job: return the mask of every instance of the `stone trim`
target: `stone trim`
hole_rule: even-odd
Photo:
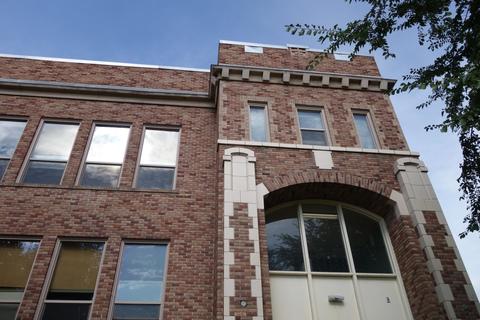
[[[378,92],[385,92],[394,87],[396,80],[371,76],[353,75],[310,71],[249,66],[222,64],[212,65],[211,72],[212,82],[216,82],[217,79],[235,81],[261,82],[275,84],[283,84],[304,86],[336,88],[371,91]]]
[[[265,147],[280,148],[293,149],[316,150],[332,151],[345,152],[368,153],[379,154],[398,155],[415,157],[419,157],[419,153],[417,152],[405,150],[372,149],[368,149],[353,147],[325,146],[298,144],[281,143],[273,142],[268,142],[246,141],[236,140],[218,139],[217,144],[228,145],[248,146],[253,147]]]
[[[263,320],[264,316],[263,311],[263,297],[261,267],[259,234],[258,223],[258,209],[263,207],[263,199],[258,201],[258,188],[255,182],[255,165],[256,159],[252,150],[241,148],[230,148],[225,150],[223,158],[224,162],[224,254],[224,309],[223,316],[224,320],[232,320],[236,319],[236,315],[231,311],[230,304],[233,298],[242,298],[237,291],[235,285],[235,280],[240,280],[231,277],[230,271],[230,267],[236,264],[235,253],[231,245],[235,242],[238,231],[230,224],[230,219],[233,219],[237,213],[235,211],[235,204],[246,204],[248,209],[248,217],[250,221],[248,231],[248,239],[253,245],[253,252],[250,252],[249,258],[250,266],[255,269],[255,274],[254,278],[250,279],[250,295],[256,302],[256,314],[252,320]]]

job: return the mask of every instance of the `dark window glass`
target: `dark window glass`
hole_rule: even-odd
[[[344,216],[349,240],[355,266],[356,272],[363,273],[392,273],[392,272],[385,245],[380,228],[378,223],[362,214],[351,211],[347,209],[343,209]]]
[[[339,223],[338,219],[326,219],[305,217],[304,219],[305,231],[310,261],[311,270],[315,272],[347,272],[349,271]]]
[[[266,226],[269,261],[269,266],[270,270],[292,271],[304,271],[304,264],[297,212],[297,206],[291,206],[273,212],[266,217]]]
[[[56,264],[55,269],[47,296],[47,300],[91,300],[93,297],[97,277],[104,245],[103,243],[87,242],[62,242],[58,258]]]
[[[9,162],[9,160],[6,160],[0,159],[0,180],[1,180],[5,172]]]
[[[19,304],[9,303],[0,303],[0,319],[5,320],[15,320],[16,313],[18,308]]]
[[[88,318],[90,308],[90,304],[81,304],[59,303],[46,303],[44,309],[42,320],[87,320]]]
[[[174,178],[175,168],[147,167],[140,167],[138,172],[136,184],[138,188],[151,189],[173,189]]]
[[[321,145],[326,146],[327,144],[326,136],[324,131],[319,131],[303,130],[301,131],[302,137],[302,142],[303,144],[316,145]]]
[[[29,161],[24,177],[23,181],[26,183],[39,184],[46,184],[57,185],[61,182],[66,165],[66,162],[51,162]]]
[[[160,316],[160,309],[159,305],[142,305],[132,304],[134,305],[126,304],[116,304],[114,307],[113,318],[114,320],[131,319],[137,319],[148,320],[153,319],[157,320]]]
[[[371,149],[377,148],[373,134],[372,129],[369,123],[368,116],[369,115],[360,113],[358,114],[354,114],[354,119],[358,134],[362,148],[366,148]]]
[[[121,167],[120,165],[105,165],[87,164],[85,167],[80,184],[83,186],[100,187],[116,187],[118,184],[118,180],[120,175]]]
[[[267,121],[266,116],[265,107],[259,106],[250,106],[250,136],[253,141],[267,141]]]

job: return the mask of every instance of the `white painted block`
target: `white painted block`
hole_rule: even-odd
[[[261,267],[259,266],[255,266],[255,277],[257,280],[261,280]]]
[[[255,164],[251,162],[250,161],[247,165],[247,175],[250,176],[254,176],[255,178]]]
[[[427,267],[430,273],[432,273],[435,271],[443,271],[443,267],[441,263],[440,259],[435,258],[427,261]]]
[[[234,238],[234,228],[228,227],[226,228],[224,228],[224,239],[231,240],[235,239]]]
[[[224,252],[230,252],[230,240],[224,240]]]
[[[264,313],[263,312],[263,298],[261,297],[257,297],[257,312],[258,316],[263,317]]]
[[[232,165],[232,175],[235,176],[247,176],[247,169],[246,162],[242,163],[240,162],[233,162]]]
[[[259,245],[259,241],[254,241],[254,251],[255,253],[259,253],[260,252]]]
[[[258,233],[258,222],[257,217],[254,217],[252,220],[252,228],[257,230]]]
[[[261,281],[259,280],[251,280],[251,296],[254,297],[262,297],[262,292]]]
[[[232,188],[232,176],[228,174],[227,174],[225,175],[224,176],[224,189],[231,190]]]
[[[316,166],[320,169],[332,169],[334,165],[333,162],[331,151],[329,151],[313,150],[314,157]]]
[[[434,245],[433,238],[429,235],[425,235],[420,237],[419,238],[420,246],[423,250],[426,247],[433,247]]]
[[[253,217],[256,218],[258,216],[257,207],[255,203],[249,203],[248,206],[248,215],[249,217]]]
[[[454,263],[456,267],[457,270],[460,271],[466,271],[466,269],[461,259],[454,259]]]
[[[435,271],[431,273],[433,274],[432,275],[434,279],[435,283],[435,284],[440,285],[438,284],[443,284],[445,283],[443,279],[442,272],[440,271]]]
[[[250,265],[255,266],[260,266],[260,257],[258,253],[250,253]]]
[[[248,230],[249,234],[249,240],[252,241],[257,241],[259,240],[258,229],[250,229]]]
[[[450,286],[447,284],[440,284],[435,287],[438,299],[439,299],[440,303],[442,303],[446,301],[452,301],[454,300],[452,292]]]
[[[227,265],[233,265],[235,261],[234,260],[234,253],[232,252],[224,252],[224,264]]]
[[[233,155],[232,158],[232,162],[235,163],[246,163],[247,161],[246,156],[242,155]]]
[[[454,310],[453,305],[451,301],[445,301],[443,304],[443,306],[446,312],[448,320],[458,320],[458,318],[457,318]]]
[[[224,215],[227,216],[233,216],[234,211],[233,208],[233,202],[225,202],[224,205]]]
[[[256,191],[256,180],[254,176],[248,176],[248,190],[252,191]]]
[[[235,281],[232,279],[224,279],[224,296],[227,297],[234,297],[235,295]]]
[[[228,264],[224,264],[224,279],[230,279],[230,265]]]
[[[265,195],[269,193],[268,189],[266,187],[263,183],[257,185],[257,205],[258,209],[264,209],[264,202],[263,200]]]
[[[224,164],[224,174],[227,175],[231,175],[232,173],[232,166],[231,161],[225,161]]]
[[[254,191],[240,191],[240,202],[245,203],[252,203],[252,204],[257,202],[257,193]]]
[[[224,228],[226,228],[230,227],[230,221],[229,216],[224,216]]]
[[[230,297],[224,297],[224,316],[229,316],[230,314]]]
[[[232,189],[235,190],[246,191],[247,189],[247,177],[245,177],[233,176],[232,185]]]

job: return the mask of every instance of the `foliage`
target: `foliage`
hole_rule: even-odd
[[[464,159],[460,165],[461,174],[458,180],[462,194],[461,198],[467,201],[469,211],[464,220],[467,224],[465,231],[459,235],[463,238],[470,232],[480,232],[480,0],[347,0],[348,3],[361,2],[369,4],[369,11],[363,18],[349,22],[344,28],[337,25],[330,27],[305,24],[287,25],[285,29],[293,35],[317,37],[319,42],[328,44],[327,52],[334,52],[344,45],[353,46],[352,57],[366,46],[369,52],[380,50],[385,58],[396,57],[390,49],[388,35],[411,29],[416,31],[419,44],[436,53],[437,57],[430,65],[411,69],[409,74],[403,77],[403,82],[391,91],[392,95],[417,89],[429,89],[430,93],[426,100],[416,108],[420,109],[429,106],[435,101],[442,101],[444,105],[442,110],[443,122],[426,126],[427,131],[437,129],[443,132],[450,130],[458,136]],[[327,53],[318,55],[308,66],[312,69]]]

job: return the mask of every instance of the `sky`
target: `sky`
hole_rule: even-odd
[[[122,0],[1,0],[0,5],[0,53],[111,61],[202,68],[207,68],[216,61],[218,40],[230,40],[283,45],[290,43],[304,45],[314,48],[325,48],[313,38],[292,36],[285,32],[283,25],[293,23],[308,23],[320,25],[343,24],[352,19],[360,17],[366,10],[365,5],[334,0],[317,1],[301,0],[291,1],[283,0],[200,1]],[[457,235],[464,230],[463,218],[466,214],[466,204],[458,200],[460,195],[456,180],[460,174],[459,164],[462,158],[456,135],[451,133],[425,132],[424,126],[441,122],[441,102],[421,112],[414,108],[425,98],[425,92],[414,92],[391,97],[392,101],[411,150],[420,152],[421,158],[427,165],[431,180],[478,295],[480,295],[480,262],[478,258],[480,239],[478,234],[460,240]],[[401,80],[402,75],[407,74],[410,68],[428,64],[435,55],[417,45],[415,32],[405,32],[390,38],[392,50],[397,54],[397,58],[384,60],[380,53],[373,53],[383,76]]]

